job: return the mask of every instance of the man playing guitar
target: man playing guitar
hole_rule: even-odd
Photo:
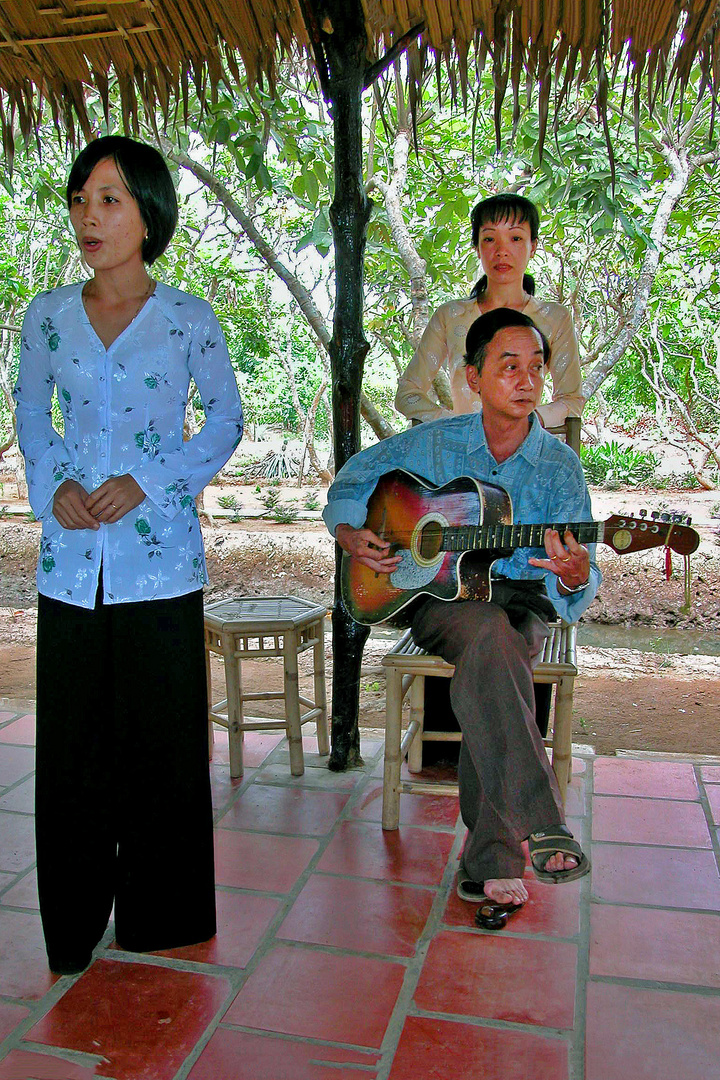
[[[491,904],[510,913],[527,900],[522,841],[528,839],[533,872],[540,881],[559,883],[573,880],[589,872],[589,862],[567,828],[559,791],[535,720],[532,663],[548,633],[546,623],[557,615],[569,622],[576,621],[595,596],[601,577],[590,551],[568,531],[545,530],[544,549],[522,548],[493,563],[492,601],[421,599],[412,619],[413,638],[419,645],[456,666],[450,689],[452,706],[463,733],[459,770],[460,808],[468,832],[459,871],[458,892],[463,899]],[[466,343],[466,375],[469,387],[481,398],[482,411],[422,424],[358,453],[343,467],[330,489],[324,520],[342,549],[378,575],[393,575],[403,558],[383,537],[365,527],[368,500],[381,476],[393,469],[407,469],[440,486],[461,475],[506,489],[519,522],[592,521],[590,498],[578,458],[571,449],[545,431],[535,415],[550,354],[548,343],[529,317],[513,309],[499,308],[480,316],[470,328]]]

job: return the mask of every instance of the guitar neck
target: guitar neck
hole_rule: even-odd
[[[444,528],[442,549],[446,551],[461,552],[476,550],[513,550],[519,548],[542,548],[544,544],[544,534],[547,529],[557,530],[561,537],[569,530],[580,544],[603,542],[605,524],[601,522],[580,522],[572,523],[562,522],[540,524],[500,524],[449,526]]]

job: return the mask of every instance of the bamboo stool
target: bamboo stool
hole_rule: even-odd
[[[304,774],[301,725],[316,719],[318,750],[323,756],[330,752],[328,730],[325,679],[324,628],[327,609],[309,601],[293,597],[262,597],[223,600],[205,607],[204,625],[210,752],[212,757],[212,722],[227,728],[229,735],[230,776],[237,779],[243,775],[243,740],[245,731],[285,729],[288,739],[292,776]],[[242,687],[242,660],[280,656],[284,659],[283,690],[244,694]],[[299,694],[298,656],[311,647],[314,654],[314,701]],[[285,719],[262,716],[245,716],[244,709],[246,701],[284,700]],[[213,652],[224,658],[226,698],[213,704],[210,659]]]
[[[405,792],[455,795],[459,789],[456,783],[444,784],[418,780],[402,781],[401,776],[402,759],[407,755],[409,772],[422,772],[422,741],[461,741],[461,731],[433,732],[424,728],[425,675],[452,678],[455,668],[439,656],[429,654],[415,644],[409,629],[382,661],[386,671],[386,719],[383,785],[382,828],[393,831],[399,827],[400,793]],[[576,624],[550,623],[551,636],[546,639],[540,660],[533,671],[533,682],[555,684],[552,736],[544,742],[552,748],[552,764],[564,803],[572,762],[572,719],[574,680],[577,674]],[[402,733],[402,706],[408,691],[410,695],[410,717],[406,733]]]

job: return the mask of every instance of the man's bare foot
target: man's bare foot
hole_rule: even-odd
[[[564,855],[559,852],[547,859],[544,868],[550,872],[560,872],[574,869],[578,864],[578,860],[574,856],[568,855]]]
[[[528,839],[529,852],[533,873],[539,880],[556,884],[573,881],[587,874],[591,864],[565,824],[557,824],[531,834]]]
[[[486,897],[496,903],[503,904],[515,903],[522,904],[528,900],[528,892],[521,879],[486,879],[484,883],[484,890]]]

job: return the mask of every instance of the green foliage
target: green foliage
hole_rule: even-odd
[[[622,447],[615,440],[595,446],[581,446],[581,458],[587,482],[592,484],[610,486],[633,486],[645,483],[654,477],[659,462],[652,453],[644,451],[636,451],[629,447]]]
[[[238,498],[234,495],[230,494],[231,495],[222,495],[218,497],[218,504],[222,509],[235,510],[239,508]]]
[[[274,511],[278,506],[280,498],[279,490],[275,489],[268,489],[262,499],[263,504],[267,510]]]
[[[296,507],[287,504],[274,507],[270,515],[271,519],[277,523],[282,524],[290,524],[296,521],[298,517],[298,511]]]

